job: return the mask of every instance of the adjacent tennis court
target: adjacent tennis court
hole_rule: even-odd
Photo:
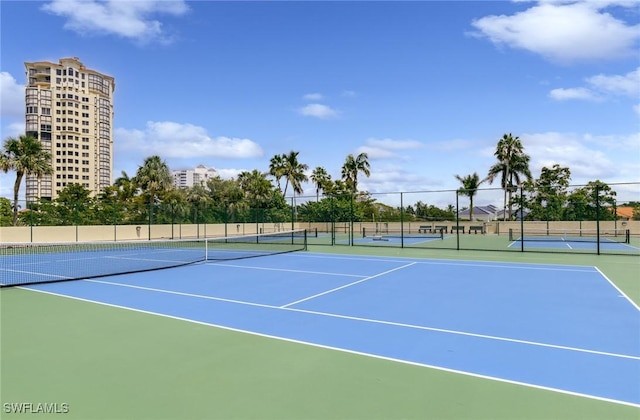
[[[209,396],[226,407],[189,407],[188,390],[175,389],[175,399],[166,403],[180,406],[185,418],[359,418],[454,417],[479,418],[506,413],[489,398],[483,403],[460,393],[473,380],[472,389],[502,387],[506,398],[529,399],[529,412],[511,413],[511,417],[609,415],[633,418],[640,410],[640,307],[597,267],[585,265],[460,260],[302,252],[300,234],[287,234],[221,241],[161,242],[111,249],[49,249],[47,253],[24,249],[2,257],[3,282],[30,283],[22,288],[3,288],[3,404],[28,401],[55,402],[45,394],[57,380],[61,388],[52,393],[72,406],[69,413],[85,418],[114,418],[113,407],[91,393],[78,395],[74,378],[90,378],[109,392],[128,383],[145,383],[151,394],[166,395],[162,387],[186,386],[194,393],[224,395],[223,401]],[[78,335],[61,325],[55,326],[60,339],[48,337],[48,348],[15,348],[31,334],[39,334],[36,323],[52,327],[43,313],[36,321],[13,304],[30,300],[63,312],[48,314],[52,318],[86,318]],[[341,399],[323,387],[342,389],[339,381],[352,376],[374,382],[363,385],[373,397],[383,390],[394,395],[378,396],[367,409],[354,400],[362,391],[351,389]],[[431,388],[450,387],[460,380],[460,390],[448,389],[448,407],[417,402],[422,398],[431,401],[430,395],[409,389],[424,382]],[[275,397],[270,403],[251,393],[257,380],[263,392],[280,394],[271,387],[288,389],[302,401],[315,403],[306,409]],[[229,393],[243,384],[261,411],[246,411]],[[54,380],[55,366],[42,367],[37,357],[43,353],[52,361],[59,359],[70,371]],[[174,268],[102,277],[95,268],[130,271],[149,270],[149,264]],[[75,276],[78,267],[94,267],[83,272],[90,279],[60,282],[54,276]],[[94,368],[107,379],[82,371],[86,358],[102,366]],[[196,348],[204,337],[216,337],[214,347]],[[168,370],[177,383],[156,382]],[[163,402],[137,389],[143,401]],[[154,322],[154,328],[137,330],[138,322]],[[414,406],[379,408],[387,398],[387,404],[410,404]],[[97,339],[104,348],[83,342],[83,337]],[[124,375],[111,384],[110,369]],[[145,366],[147,377],[140,378],[136,363]],[[193,374],[199,362],[208,374]],[[149,407],[150,418],[158,417],[158,411]],[[131,374],[122,373],[122,366],[129,366]],[[250,343],[238,345],[239,335]],[[35,331],[15,330],[28,325]],[[390,365],[403,373],[389,373]],[[388,385],[389,378],[404,384]],[[462,408],[468,399],[474,408]],[[515,402],[501,401],[506,408]],[[449,376],[439,383],[438,375]],[[555,399],[569,399],[560,405]]]

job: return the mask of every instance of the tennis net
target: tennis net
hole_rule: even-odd
[[[630,229],[531,229],[509,229],[509,241],[540,241],[549,242],[553,241],[576,242],[602,242],[629,243],[630,239]]]
[[[170,268],[207,261],[220,261],[241,259],[306,250],[307,240],[305,229],[275,233],[224,237],[217,238],[138,241],[53,243],[32,243],[0,244],[0,287],[84,279]]]

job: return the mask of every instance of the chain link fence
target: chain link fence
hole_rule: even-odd
[[[107,202],[92,199],[85,202],[52,202],[18,203],[17,224],[13,226],[13,201],[0,198],[0,238],[1,242],[108,241],[198,238],[276,232],[300,228],[308,229],[309,245],[413,248],[420,249],[473,250],[516,252],[557,252],[640,255],[640,183],[596,184],[566,186],[560,192],[524,185],[506,191],[500,188],[489,188],[378,193],[339,194],[320,196],[300,196],[288,199],[275,208],[254,208],[238,203],[184,202],[131,203]]]

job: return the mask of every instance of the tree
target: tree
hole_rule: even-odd
[[[469,197],[470,201],[469,220],[473,220],[473,200],[476,193],[480,185],[487,180],[486,178],[481,180],[476,171],[473,174],[462,177],[459,175],[455,175],[455,178],[459,180],[462,184],[462,188],[458,189],[458,193],[465,196]]]
[[[232,222],[233,216],[244,206],[244,193],[239,181],[235,179],[223,179],[219,176],[215,176],[207,181],[207,187],[212,200],[224,222]]]
[[[578,188],[570,193],[567,198],[567,205],[564,212],[563,220],[614,220],[616,216],[615,212],[616,200],[616,193],[608,184],[598,181],[591,181],[584,187]]]
[[[279,154],[273,156],[270,161],[269,170],[269,174],[275,178],[277,185],[278,191],[282,192],[280,180],[285,174],[286,170],[285,163],[286,154]]]
[[[562,167],[555,163],[551,168],[543,167],[539,178],[532,182],[525,183],[525,190],[528,195],[524,206],[530,210],[526,219],[535,220],[563,220],[567,198],[567,189],[569,185],[571,174],[569,168]]]
[[[0,226],[8,226],[12,221],[12,206],[10,200],[4,197],[0,197]]]
[[[32,136],[22,135],[18,139],[10,137],[5,140],[4,149],[0,158],[0,168],[5,173],[11,170],[16,170],[16,179],[14,184],[13,225],[17,225],[18,217],[18,210],[19,206],[18,201],[21,182],[25,175],[35,175],[39,179],[44,175],[48,175],[53,173],[53,169],[51,166],[51,155],[49,151],[43,149],[42,143]]]
[[[140,188],[142,196],[148,196],[148,202],[149,206],[148,210],[149,226],[151,225],[153,210],[153,206],[159,199],[160,195],[173,187],[173,178],[167,165],[159,156],[155,155],[145,159],[143,166],[138,168],[134,181],[135,185]]]
[[[188,214],[189,209],[188,196],[190,189],[173,188],[164,192],[161,199],[162,203],[159,207],[156,219],[158,223],[172,223],[170,224],[180,223],[184,221],[189,221]],[[203,188],[198,185],[197,187]]]
[[[514,137],[510,133],[504,135],[498,142],[494,156],[498,159],[498,163],[494,164],[489,170],[487,179],[491,185],[497,176],[501,176],[501,186],[504,191],[504,199],[503,216],[506,221],[507,213],[507,204],[509,201],[509,220],[511,217],[511,202],[512,194],[521,183],[521,175],[529,182],[532,178],[529,166],[530,157],[524,153],[524,148],[518,136]]]
[[[192,205],[194,212],[194,223],[198,224],[203,211],[211,201],[211,198],[208,194],[204,186],[197,184],[187,190],[185,196],[186,201]],[[176,206],[179,201],[175,201]]]
[[[358,175],[361,171],[366,177],[370,177],[370,165],[368,161],[368,155],[365,153],[361,153],[355,158],[352,153],[348,155],[342,167],[342,178],[352,192],[357,192]]]
[[[298,156],[299,152],[290,151],[288,155],[284,155],[284,170],[283,175],[286,179],[284,194],[286,196],[287,188],[290,184],[294,192],[294,198],[296,193],[300,195],[303,191],[301,184],[307,181],[308,177],[306,176],[305,171],[308,170],[308,165],[300,163],[298,160]]]
[[[159,156],[155,155],[145,159],[143,165],[139,167],[134,180],[135,185],[140,188],[143,195],[146,194],[149,196],[149,203],[153,204],[159,194],[172,188],[173,184],[173,178],[167,165]]]
[[[310,177],[311,181],[315,184],[316,190],[316,201],[319,201],[319,195],[321,190],[324,190],[327,184],[331,179],[331,177],[323,167],[316,167],[313,171]]]
[[[265,208],[267,203],[271,200],[273,186],[263,173],[255,169],[252,171],[243,171],[238,176],[238,180],[247,200],[251,208]]]
[[[94,219],[93,208],[94,201],[91,197],[91,191],[79,184],[73,183],[68,183],[60,192],[54,201],[59,223],[64,225],[83,224],[90,223]]]
[[[126,171],[121,171],[121,176],[114,181],[114,186],[117,188],[116,199],[122,203],[126,203],[132,199],[135,196],[136,190],[135,184],[133,179],[129,177]]]

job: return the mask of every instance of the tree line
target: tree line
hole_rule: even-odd
[[[500,187],[504,192],[502,220],[512,220],[516,217],[526,220],[570,221],[587,220],[612,220],[616,219],[617,193],[607,184],[599,180],[589,181],[586,185],[570,190],[571,170],[554,163],[551,168],[543,167],[538,178],[534,180],[529,166],[530,156],[525,153],[521,140],[510,133],[499,139],[494,155],[498,161],[488,169],[487,177],[481,178],[477,172],[466,176],[454,175],[461,183],[460,194],[469,198],[470,219],[473,220],[474,198],[483,183],[487,182],[491,184],[500,177]],[[640,220],[640,206],[634,202],[620,204],[634,207],[633,220]],[[516,195],[518,191],[522,192],[520,196]],[[514,213],[514,207],[519,209]]]
[[[243,171],[230,180],[215,176],[202,184],[180,189],[174,187],[172,173],[164,160],[158,155],[147,157],[132,178],[124,171],[111,185],[96,195],[79,184],[67,183],[54,200],[39,199],[22,207],[19,201],[19,192],[22,179],[28,175],[40,177],[52,174],[51,154],[32,136],[7,137],[0,158],[0,168],[5,172],[14,171],[16,175],[13,200],[0,198],[0,223],[7,225],[29,224],[35,225],[158,223],[287,222],[292,220],[313,222],[346,221],[455,220],[456,208],[451,203],[444,208],[420,201],[401,208],[378,202],[370,193],[358,189],[360,175],[370,177],[371,171],[367,153],[348,154],[341,168],[341,178],[333,180],[322,165],[309,172],[309,166],[299,161],[298,151],[275,155],[270,159],[268,171]],[[456,194],[469,198],[469,219],[473,220],[474,198],[484,183],[491,184],[498,179],[504,193],[502,218],[507,221],[519,217],[532,220],[607,220],[615,218],[616,192],[603,182],[595,180],[580,188],[570,190],[570,169],[556,165],[542,168],[539,178],[533,179],[529,166],[530,159],[519,138],[509,133],[498,140],[494,155],[497,161],[482,178],[477,172],[465,176],[454,175],[461,185]],[[315,199],[296,204],[296,199],[304,193],[302,185],[309,182],[314,186]],[[634,218],[640,219],[639,203],[630,203],[635,207]]]

